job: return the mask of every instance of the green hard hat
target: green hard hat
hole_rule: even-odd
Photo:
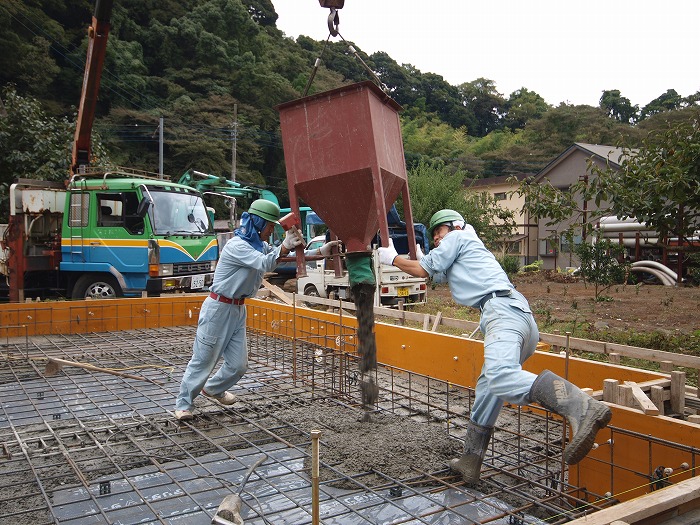
[[[276,222],[279,220],[281,213],[278,205],[270,201],[263,199],[256,199],[250,206],[248,213],[259,216],[267,221]]]
[[[443,224],[448,223],[457,220],[464,222],[464,217],[456,211],[449,209],[444,209],[438,211],[434,213],[430,220],[429,226],[429,230],[432,237],[435,228]]]

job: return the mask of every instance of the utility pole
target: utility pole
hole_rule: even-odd
[[[236,180],[236,164],[237,142],[237,129],[238,125],[237,116],[237,104],[234,104],[234,117],[232,125],[232,132],[231,130],[232,138],[232,158],[231,175],[231,179],[234,183]]]
[[[163,117],[160,117],[159,122],[159,179],[163,179],[164,175],[163,170],[163,153],[164,131],[164,121]]]

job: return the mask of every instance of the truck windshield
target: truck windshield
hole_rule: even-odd
[[[159,235],[200,235],[209,232],[209,220],[206,208],[203,201],[199,195],[192,193],[183,193],[171,191],[164,191],[157,188],[148,187],[153,200],[153,205],[150,211],[154,234]]]

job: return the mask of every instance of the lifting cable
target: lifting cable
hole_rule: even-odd
[[[365,69],[369,74],[373,80],[382,91],[386,93],[389,91],[387,87],[372,70],[362,58],[357,51],[342,35],[339,31],[339,16],[336,7],[330,7],[330,13],[327,19],[329,34],[324,44],[322,51],[316,59],[310,76],[303,93],[303,97],[307,96],[311,85],[321,63],[322,57],[328,45],[331,36],[335,37],[338,36],[347,45],[349,50]],[[339,2],[339,7],[342,8],[343,2]]]

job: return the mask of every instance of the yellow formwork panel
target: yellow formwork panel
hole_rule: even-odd
[[[609,427],[599,432],[596,441],[600,446],[594,450],[579,464],[571,467],[569,479],[573,485],[593,488],[599,494],[608,493],[620,501],[626,501],[649,493],[662,487],[664,483],[653,483],[654,471],[658,468],[670,468],[674,471],[667,482],[674,484],[699,475],[700,465],[694,464],[693,455],[687,447],[697,447],[700,442],[700,425],[662,416],[648,416],[637,410],[617,405],[609,405],[613,411],[613,417]]]
[[[77,334],[81,333],[135,329],[153,327],[191,325],[196,325],[204,296],[191,294],[180,294],[155,298],[42,302],[22,303],[12,303],[0,305],[0,337],[17,337],[48,334]]]
[[[674,468],[673,483],[698,474],[691,455],[684,447],[696,447],[700,440],[700,426],[663,416],[648,416],[638,410],[612,405],[613,415],[611,426],[600,432],[596,440],[599,445],[578,465],[570,468],[571,483],[599,494],[609,493],[618,500],[628,500],[650,492],[655,487],[651,479],[654,470],[660,466]],[[196,325],[204,295],[180,294],[146,299],[121,299],[106,301],[75,301],[0,305],[0,338],[39,334],[79,333],[167,326]],[[483,363],[483,342],[444,334],[381,323],[376,323],[375,328],[378,362],[470,388],[475,385]],[[248,328],[279,337],[308,341],[331,348],[354,352],[356,348],[356,319],[349,316],[258,300],[248,300]],[[640,382],[667,378],[666,375],[599,362],[565,357],[557,353],[537,351],[524,368],[536,374],[547,368],[580,386],[602,391],[605,378]],[[688,469],[681,469],[682,463],[688,463]]]

